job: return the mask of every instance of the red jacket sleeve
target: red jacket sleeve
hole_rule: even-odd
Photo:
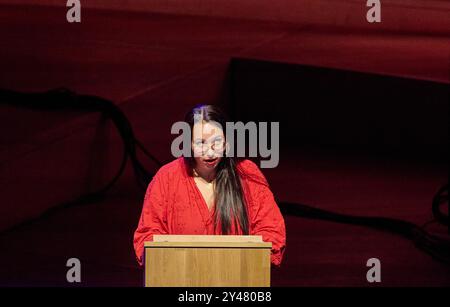
[[[250,178],[248,181],[249,188],[251,192],[253,200],[249,209],[253,212],[250,213],[250,235],[262,235],[263,241],[272,243],[271,260],[272,264],[279,267],[281,264],[286,246],[286,232],[284,219],[271,191],[268,183],[258,166],[247,159],[245,168],[246,168]]]
[[[167,223],[167,203],[164,195],[167,195],[166,191],[168,187],[164,182],[163,177],[159,171],[154,177],[147,188],[143,203],[143,207],[137,229],[135,230],[133,243],[137,259],[140,265],[143,265],[143,261],[144,241],[153,241],[153,234],[168,234]]]

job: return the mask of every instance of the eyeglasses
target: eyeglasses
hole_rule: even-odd
[[[221,152],[224,148],[225,146],[225,142],[223,139],[219,138],[220,139],[216,139],[211,142],[205,142],[202,140],[198,140],[193,142],[193,149],[198,152],[206,153],[209,149],[210,147],[213,151],[217,152]]]

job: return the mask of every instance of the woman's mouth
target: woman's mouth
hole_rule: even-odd
[[[203,159],[203,161],[207,166],[212,167],[210,166],[215,166],[218,160],[219,160],[216,156],[216,158],[213,158]]]

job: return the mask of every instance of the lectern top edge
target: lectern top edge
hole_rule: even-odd
[[[156,233],[153,237],[153,242],[252,242],[256,243],[259,242],[263,242],[261,235],[156,235]]]
[[[143,246],[147,248],[176,247],[178,248],[183,247],[187,247],[198,248],[202,247],[211,248],[271,248],[273,243],[267,242],[158,242],[146,241]]]

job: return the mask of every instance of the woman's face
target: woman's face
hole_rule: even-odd
[[[214,170],[222,159],[225,147],[225,137],[222,129],[219,124],[212,122],[200,121],[194,124],[193,131],[192,147],[196,164],[197,170],[207,172]]]

